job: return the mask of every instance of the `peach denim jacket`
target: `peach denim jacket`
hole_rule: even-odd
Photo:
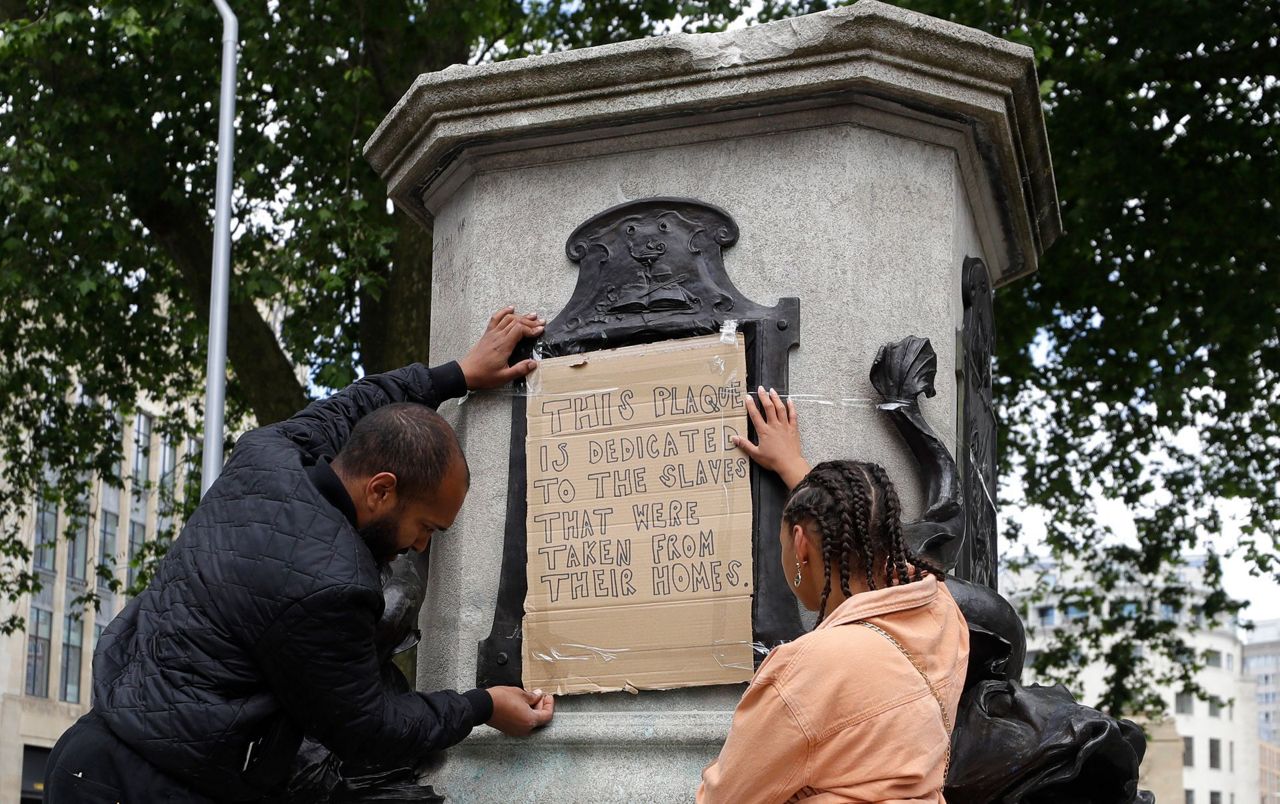
[[[704,770],[696,801],[708,804],[778,804],[791,801],[818,804],[841,802],[941,802],[947,735],[937,701],[912,663],[884,636],[854,622],[869,621],[897,639],[923,667],[946,705],[948,722],[953,724],[965,677],[969,648],[968,626],[948,589],[930,575],[919,582],[857,594],[843,603],[813,631],[773,650],[760,666],[736,710],[730,731],[719,757]]]

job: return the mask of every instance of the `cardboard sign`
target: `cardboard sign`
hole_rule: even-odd
[[[753,576],[749,460],[729,439],[747,433],[745,348],[740,335],[727,342],[715,335],[543,360],[529,381],[527,453],[527,593],[523,626],[523,684],[558,694],[619,690],[659,689],[748,681],[753,673],[751,607]]]

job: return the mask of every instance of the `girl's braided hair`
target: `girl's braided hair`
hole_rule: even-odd
[[[793,490],[784,506],[783,520],[789,527],[811,520],[821,540],[824,586],[818,612],[819,623],[825,616],[832,583],[832,566],[838,570],[840,588],[846,597],[851,596],[849,580],[853,571],[864,573],[868,589],[876,590],[882,577],[887,586],[902,585],[919,579],[926,574],[941,578],[942,570],[915,554],[906,543],[902,533],[901,506],[897,493],[885,470],[877,464],[843,460],[819,463]]]

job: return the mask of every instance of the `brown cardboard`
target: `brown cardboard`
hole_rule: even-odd
[[[523,629],[523,684],[557,694],[669,688],[748,681],[751,676],[752,515],[748,457],[729,442],[730,435],[747,433],[745,348],[741,335],[727,342],[715,335],[543,360],[529,380],[527,453],[527,591]]]

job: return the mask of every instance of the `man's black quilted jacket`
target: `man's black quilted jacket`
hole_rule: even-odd
[[[304,467],[336,455],[358,418],[383,405],[404,400],[432,405],[466,390],[456,363],[430,370],[417,364],[387,374],[368,377],[284,422],[250,432],[239,440],[227,465],[160,564],[154,581],[109,624],[94,654],[94,706],[113,732],[145,759],[201,793],[222,800],[250,799],[267,794],[287,777],[302,731],[320,741],[346,762],[385,767],[408,766],[428,752],[454,744],[491,715],[492,704],[484,691],[392,694],[381,685],[373,635],[384,603],[375,559],[346,518],[318,493]],[[261,738],[257,759],[245,770],[250,743]]]

